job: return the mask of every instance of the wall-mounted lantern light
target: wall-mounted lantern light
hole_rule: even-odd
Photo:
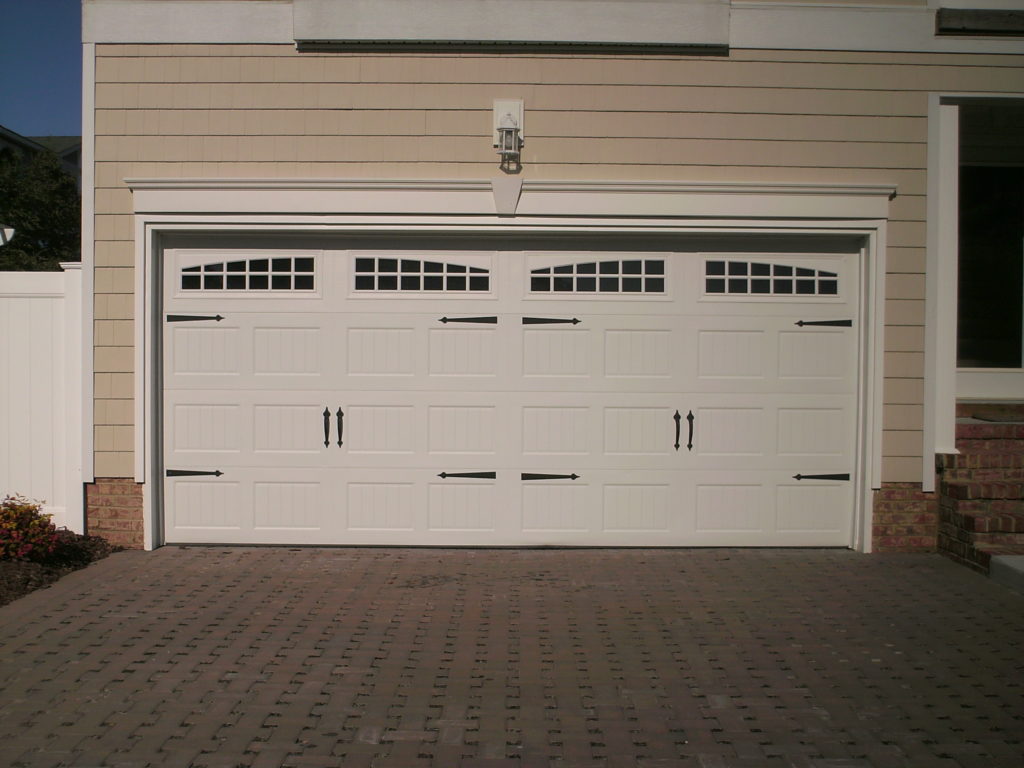
[[[518,173],[521,169],[521,149],[524,143],[523,134],[523,102],[519,100],[495,100],[493,112],[493,137],[494,145],[500,157],[500,168],[507,173]]]

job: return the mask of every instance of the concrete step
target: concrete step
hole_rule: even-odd
[[[1013,557],[1024,555],[1024,546],[1011,544],[983,543],[974,543],[960,540],[952,537],[940,530],[938,537],[939,552],[945,556],[974,570],[987,575],[990,571],[993,558],[1000,557]]]
[[[989,574],[991,579],[1001,585],[1024,594],[1024,553],[1015,555],[996,555],[991,557]]]
[[[1024,499],[1024,481],[992,481],[958,480],[948,481],[944,479],[940,484],[940,494],[956,500],[1011,500]]]

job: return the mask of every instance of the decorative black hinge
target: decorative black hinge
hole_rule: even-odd
[[[800,327],[809,326],[821,326],[844,327],[852,327],[853,323],[852,319],[847,319],[843,320],[834,320],[806,321],[800,320],[794,324]]]
[[[845,473],[841,474],[820,474],[806,475],[798,474],[793,476],[793,478],[799,481],[804,480],[824,480],[849,481],[851,477],[849,473]]]
[[[208,471],[188,470],[166,469],[166,477],[202,476],[214,476],[219,477],[225,474],[219,470]]]
[[[443,479],[454,478],[490,479],[496,479],[496,472],[472,472],[452,473],[442,472],[437,476]]]
[[[466,323],[489,324],[497,324],[498,319],[497,316],[478,317],[458,318],[450,318],[446,316],[439,319],[439,321],[445,324],[450,323]]]
[[[214,316],[202,315],[184,315],[172,314],[167,316],[167,322],[205,321],[214,320],[219,322],[225,318],[219,314]]]
[[[577,318],[551,318],[529,317],[522,317],[522,325],[541,324],[569,324],[576,325],[582,322]]]
[[[543,480],[566,479],[574,480],[580,477],[574,473],[569,475],[561,474],[549,474],[527,473],[521,473],[521,481]]]

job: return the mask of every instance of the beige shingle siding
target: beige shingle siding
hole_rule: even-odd
[[[492,101],[498,97],[524,98],[526,109],[524,164],[526,178],[865,183],[894,184],[900,193],[891,206],[886,304],[883,481],[919,481],[921,464],[926,178],[927,100],[929,91],[985,93],[1024,92],[1021,56],[808,52],[732,51],[728,58],[666,58],[662,57],[300,54],[287,45],[97,45],[96,126],[96,321],[97,475],[126,476],[132,473],[132,208],[124,177],[275,177],[490,178],[496,165],[489,139]]]

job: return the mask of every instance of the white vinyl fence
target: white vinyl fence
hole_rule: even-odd
[[[0,497],[16,493],[45,503],[45,510],[53,515],[53,523],[81,533],[84,529],[82,458],[82,275],[80,263],[63,264],[64,272],[0,272]]]

